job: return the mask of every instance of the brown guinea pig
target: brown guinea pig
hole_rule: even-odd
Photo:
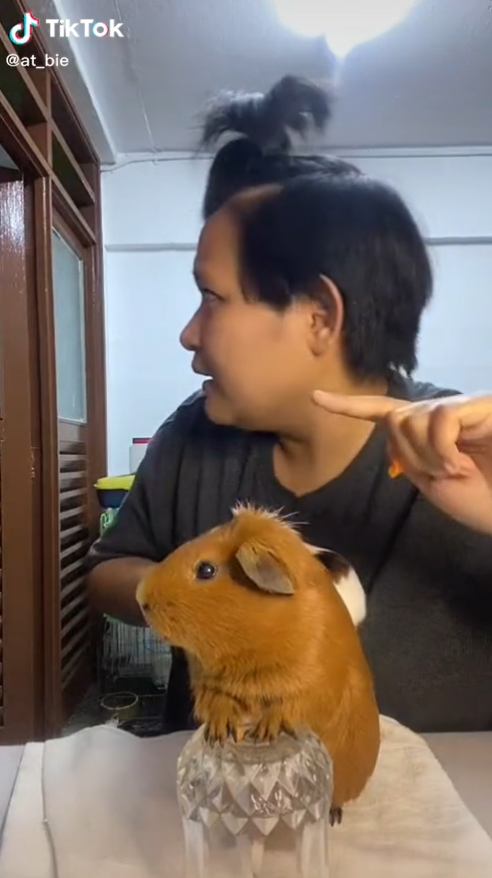
[[[333,814],[340,820],[342,805],[360,795],[375,767],[380,743],[379,718],[372,678],[356,628],[365,613],[365,595],[353,569],[334,560],[330,571],[317,556],[321,551],[305,543],[292,524],[273,513],[249,506],[237,506],[230,521],[181,546],[150,572],[139,586],[136,597],[152,629],[176,646],[184,648],[188,657],[197,720],[205,724],[211,740],[221,740],[229,733],[240,739],[247,724],[259,740],[274,738],[281,730],[293,731],[308,726],[324,743],[334,762]]]

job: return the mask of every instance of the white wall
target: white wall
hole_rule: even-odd
[[[193,253],[200,227],[200,207],[209,162],[169,155],[163,160],[126,160],[103,174],[103,208],[108,390],[108,449],[110,474],[128,471],[128,449],[132,436],[149,436],[182,399],[200,386],[189,366],[190,356],[179,347],[178,334],[199,303],[191,274]],[[469,392],[492,387],[492,150],[487,154],[378,154],[367,152],[352,157],[361,169],[395,185],[411,206],[430,244],[436,270],[435,299],[426,315],[421,336],[419,377]]]

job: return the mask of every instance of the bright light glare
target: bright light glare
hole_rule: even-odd
[[[331,49],[338,57],[344,57],[354,46],[368,41],[388,31],[405,18],[410,11],[421,0],[273,0],[278,16],[284,25],[304,36],[315,36],[324,34]]]

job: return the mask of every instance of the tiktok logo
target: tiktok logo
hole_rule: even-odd
[[[30,11],[23,14],[23,20],[19,23],[11,28],[9,35],[11,42],[17,45],[25,44],[29,42],[32,36],[32,30],[39,25],[39,20],[32,15]]]

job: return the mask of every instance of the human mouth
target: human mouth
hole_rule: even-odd
[[[210,376],[210,372],[196,364],[197,363],[192,362],[191,366],[194,373],[205,378],[209,378]]]

